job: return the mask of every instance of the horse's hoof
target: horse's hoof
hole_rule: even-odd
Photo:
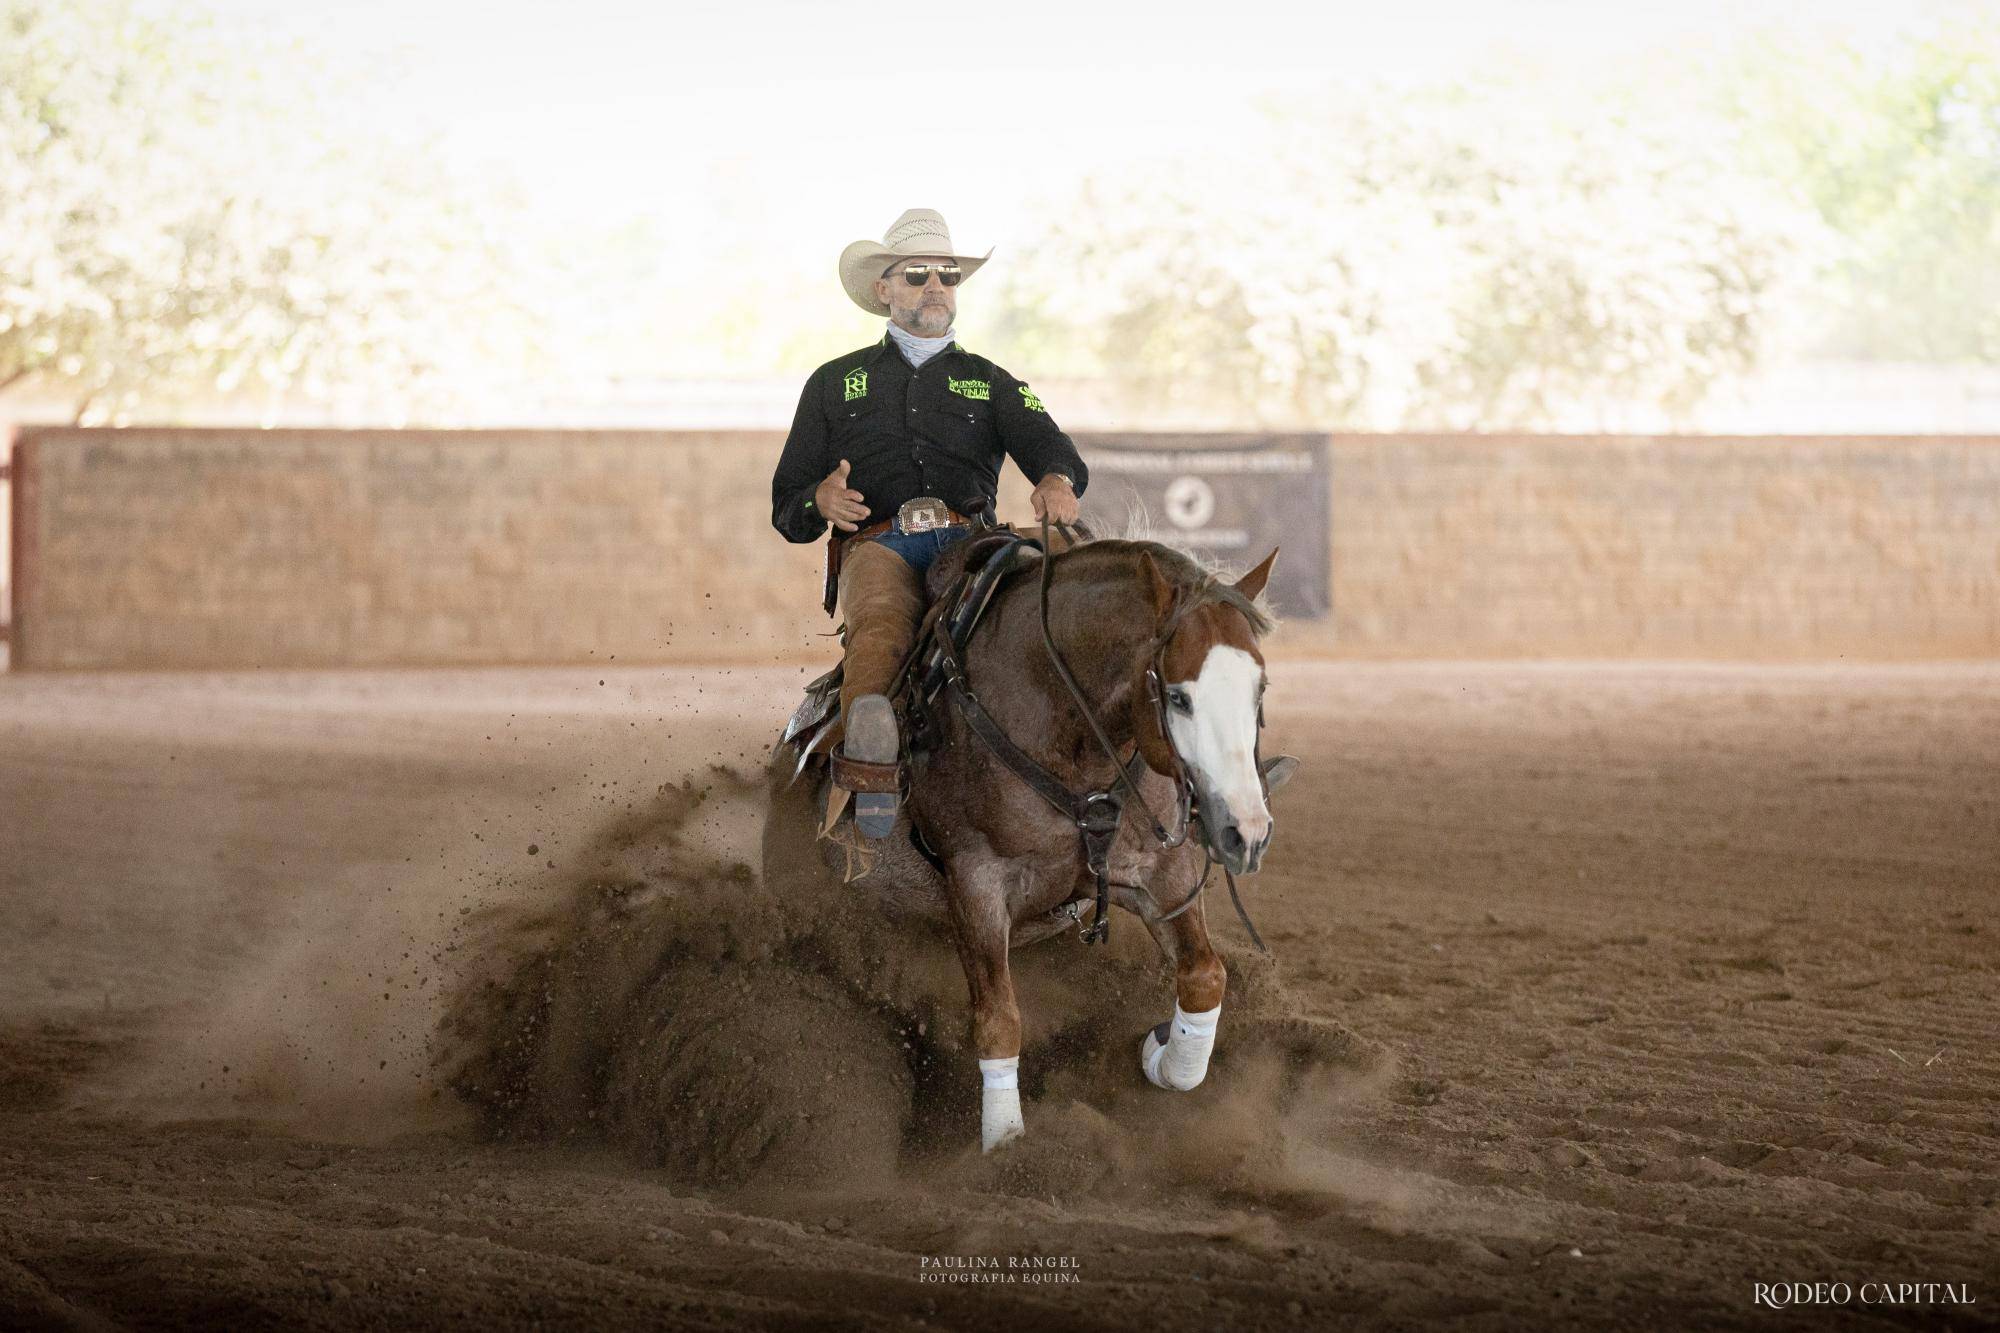
[[[1168,1090],[1175,1090],[1161,1077],[1160,1068],[1171,1026],[1169,1021],[1148,1030],[1142,1040],[1140,1054],[1142,1072],[1148,1081],[1158,1087]]]

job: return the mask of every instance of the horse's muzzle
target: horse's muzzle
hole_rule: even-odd
[[[1253,841],[1246,838],[1239,823],[1233,816],[1225,815],[1215,832],[1212,848],[1217,860],[1232,874],[1252,874],[1258,869],[1272,833],[1272,823],[1266,818],[1261,835]]]

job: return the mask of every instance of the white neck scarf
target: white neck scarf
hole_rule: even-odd
[[[892,320],[888,324],[888,334],[914,369],[919,367],[934,356],[950,347],[954,340],[954,330],[950,329],[936,338],[925,338],[911,333]]]

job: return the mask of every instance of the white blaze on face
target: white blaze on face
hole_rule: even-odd
[[[1255,657],[1242,649],[1220,644],[1211,647],[1196,678],[1173,687],[1187,692],[1192,705],[1191,713],[1169,706],[1167,716],[1170,733],[1181,758],[1193,769],[1204,792],[1225,805],[1246,842],[1254,846],[1268,835],[1271,823],[1256,765],[1258,695],[1263,672]]]

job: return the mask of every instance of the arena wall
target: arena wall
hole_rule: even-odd
[[[1332,493],[1333,622],[1313,642],[1355,653],[1390,656],[1597,656],[1693,658],[1988,657],[2000,654],[2000,437],[1683,437],[1335,436]]]
[[[121,668],[827,659],[818,546],[788,545],[769,528],[767,486],[782,436],[769,432],[26,430],[14,450],[14,666]],[[1276,647],[1355,656],[1607,656],[1708,658],[2000,656],[2000,438],[1749,438],[1334,435],[1330,494],[1332,614],[1286,625]],[[1025,518],[1025,484],[1014,476],[1003,490],[1003,512]]]

